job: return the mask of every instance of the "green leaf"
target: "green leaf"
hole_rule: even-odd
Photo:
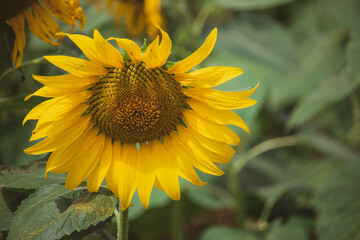
[[[253,60],[258,64],[260,64],[290,72],[297,68],[299,63],[299,59],[294,42],[290,37],[285,28],[273,19],[262,14],[245,14],[240,17],[226,26],[219,32],[219,36],[214,51],[227,51],[243,58]]]
[[[333,31],[320,34],[313,36],[302,44],[307,45],[300,49],[303,56],[297,69],[287,76],[282,76],[281,80],[281,84],[275,84],[271,100],[273,105],[282,106],[288,106],[302,98],[302,101],[312,101],[319,100],[313,95],[314,100],[308,100],[309,94],[316,95],[320,94],[327,95],[330,90],[328,89],[327,84],[333,84],[337,86],[341,83],[341,79],[336,83],[336,75],[345,63],[345,53],[343,47],[343,42],[347,39],[346,31],[342,29],[338,29]],[[346,89],[342,91],[345,95],[349,88],[346,84],[351,81],[347,80],[341,87]],[[345,78],[341,73],[338,77]],[[337,93],[334,98],[338,97]]]
[[[314,132],[307,131],[309,132],[304,132],[300,134],[298,138],[300,142],[301,142],[328,155],[332,157],[334,157],[341,160],[348,160],[357,161],[360,157],[347,146],[342,142],[340,142],[340,141],[325,135]]]
[[[351,70],[355,78],[359,81],[360,81],[360,28],[356,26],[351,33],[350,40],[350,41],[347,47],[347,59]]]
[[[310,231],[311,225],[309,220],[302,218],[294,217],[284,224],[281,224],[281,220],[276,220],[272,223],[270,227],[267,235],[265,239],[268,240],[284,240],[288,239],[295,240],[307,240],[308,238],[308,232]]]
[[[149,204],[149,209],[157,208],[159,207],[163,207],[169,203],[170,202],[170,198],[166,195],[166,193],[154,187],[152,190],[151,196]],[[136,190],[136,192],[131,201],[131,203],[135,205],[129,209],[131,213],[129,216],[130,221],[134,220],[138,218],[144,214],[147,210],[143,208]]]
[[[0,23],[0,76],[4,71],[12,66],[12,55],[11,55],[13,47],[15,40],[15,35],[11,27],[6,23]]]
[[[63,186],[56,185],[54,186],[47,186],[39,189],[22,202],[15,214],[10,230],[8,240],[27,239],[45,239],[47,240],[58,239],[75,231],[80,231],[105,220],[112,215],[117,203],[116,197],[110,192],[104,189],[100,189],[98,193],[88,193],[85,187],[79,187],[72,191],[68,190]]]
[[[214,227],[209,229],[204,233],[200,239],[201,240],[217,240],[221,239],[232,240],[255,240],[259,239],[252,234],[239,229],[232,228],[228,227]]]
[[[0,192],[0,227],[0,231],[7,230],[9,229],[11,222],[14,216],[14,213],[11,211],[3,197],[3,194],[1,190]]]
[[[60,174],[60,175],[49,173],[48,175],[48,179],[45,179],[44,175],[45,171],[44,169],[40,170],[32,171],[30,172],[25,170],[23,171],[18,171],[15,173],[10,173],[0,176],[0,187],[12,188],[33,189],[37,189],[43,186],[47,185],[64,183],[66,179],[66,174]]]
[[[221,6],[237,10],[247,10],[264,9],[274,7],[288,3],[292,2],[294,0],[218,0],[217,3]]]
[[[360,239],[360,220],[359,216],[360,210],[360,193],[359,189],[360,177],[359,173],[360,171],[360,164],[358,161],[354,161],[341,170],[330,178],[324,188],[317,200],[318,220],[317,231],[319,235],[319,240],[356,240]]]
[[[195,189],[188,189],[185,193],[189,198],[192,201],[202,207],[208,209],[212,210],[216,209],[220,209],[229,205],[218,195],[215,195],[215,191],[214,193],[208,192],[194,188]],[[205,186],[208,187],[210,186]]]
[[[327,107],[336,102],[342,99],[347,96],[354,91],[360,82],[353,81],[353,80],[345,70],[339,74],[324,82],[319,86],[312,89],[309,93],[302,97],[300,101],[295,108],[291,114],[290,118],[288,122],[288,127],[291,128],[298,126],[306,122],[318,114]]]

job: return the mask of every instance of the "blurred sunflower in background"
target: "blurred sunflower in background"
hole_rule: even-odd
[[[158,32],[157,28],[152,23],[156,23],[163,27],[164,27],[164,20],[162,16],[161,9],[161,0],[106,0],[106,4],[104,0],[92,0],[99,8],[104,7],[108,8],[110,12],[111,11],[115,18],[115,23],[121,26],[123,21],[125,21],[126,34],[131,37],[136,37],[141,35],[145,30],[150,38],[153,39],[157,36]]]
[[[174,201],[180,198],[179,176],[197,185],[204,185],[194,168],[211,175],[222,175],[223,171],[214,163],[227,163],[235,152],[230,145],[237,145],[241,139],[225,124],[235,125],[249,132],[247,124],[231,110],[249,107],[257,102],[248,98],[256,90],[257,86],[250,90],[228,92],[211,89],[243,73],[241,68],[233,67],[209,67],[189,72],[206,58],[212,50],[216,42],[217,30],[213,30],[199,49],[183,60],[175,64],[171,64],[166,61],[171,51],[172,43],[167,33],[158,27],[161,32],[161,43],[158,37],[142,52],[135,42],[127,39],[113,38],[105,40],[96,29],[92,38],[83,35],[66,34],[83,52],[89,60],[65,56],[46,56],[47,61],[70,73],[66,75],[54,76],[33,76],[36,80],[46,85],[25,99],[34,95],[53,98],[40,104],[30,111],[24,120],[34,119],[38,120],[30,141],[44,139],[24,152],[30,154],[52,153],[47,163],[45,177],[50,171],[57,174],[67,173],[65,188],[74,189],[87,178],[87,187],[90,192],[97,192],[104,178],[109,188],[120,200],[122,211],[128,208],[136,188],[143,206],[147,209],[153,186],[165,191]],[[107,41],[114,40],[124,51],[124,55]]]
[[[55,17],[65,23],[72,26],[70,33],[78,22],[75,21],[80,21],[80,27],[81,29],[86,21],[84,13],[79,4],[79,0],[40,0],[42,1],[34,0],[2,0],[0,3],[0,23],[7,22],[10,24],[15,34],[15,40],[12,52],[12,57],[13,65],[16,61],[16,67],[20,66],[22,61],[24,48],[26,44],[25,27],[25,19],[32,33],[44,41],[56,47],[62,43],[59,40],[63,38],[63,36],[57,36],[56,32],[62,32],[62,30],[54,18]]]

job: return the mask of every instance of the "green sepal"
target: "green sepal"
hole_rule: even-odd
[[[148,47],[146,38],[144,38],[144,40],[143,44],[140,48],[140,49],[143,55],[146,51],[147,49],[147,47]]]

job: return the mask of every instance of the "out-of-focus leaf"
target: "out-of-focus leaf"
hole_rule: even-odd
[[[157,189],[154,187],[152,191],[152,192],[149,204],[149,209],[160,207],[162,207],[166,205],[170,202],[170,198],[162,191]],[[144,214],[147,210],[143,208],[138,195],[137,192],[133,195],[132,201],[131,201],[134,206],[130,208],[130,210],[131,214],[129,214],[129,218],[131,221],[139,217]]]
[[[53,184],[57,184],[64,183],[66,179],[66,175],[64,174],[55,174],[49,173],[48,175],[48,179],[45,179],[44,175],[45,171],[45,169],[41,169],[43,170],[30,171],[32,172],[24,171],[18,171],[15,173],[9,173],[2,176],[0,176],[0,187],[14,188],[33,189],[37,189],[43,186]]]
[[[307,47],[301,50],[305,53],[303,56],[299,68],[287,76],[283,76],[281,84],[277,84],[274,89],[271,100],[273,105],[278,106],[282,106],[289,105],[310,92],[318,91],[320,87],[324,88],[321,84],[326,85],[328,80],[333,78],[345,63],[345,56],[343,47],[343,43],[346,38],[346,31],[337,29],[333,31],[325,33],[310,40],[306,41]]]
[[[324,81],[321,85],[317,87],[312,89],[309,93],[303,96],[293,111],[288,122],[288,127],[291,128],[298,126],[306,122],[319,113],[327,107],[349,95],[359,84],[359,82],[355,81],[349,75],[346,71],[342,71],[341,73],[337,75],[332,77],[329,81]]]
[[[15,35],[11,27],[6,23],[0,23],[0,76],[4,71],[12,66],[12,51],[15,40]]]
[[[35,126],[35,122],[33,121],[28,122],[25,126],[21,126],[22,119],[15,119],[15,117],[12,121],[5,124],[5,120],[0,122],[0,130],[1,134],[0,143],[0,157],[2,164],[10,166],[17,166],[25,164],[42,158],[44,155],[37,156],[25,154],[23,150],[29,147],[35,143],[33,142],[29,142],[30,137],[33,130]]]
[[[284,224],[281,223],[281,220],[275,220],[271,225],[267,235],[265,239],[268,240],[284,240],[288,239],[295,240],[307,240],[308,238],[308,231],[309,231],[311,227],[311,223],[306,219],[295,217],[294,217]]]
[[[203,240],[217,240],[221,239],[232,240],[257,240],[258,238],[252,234],[239,229],[232,228],[228,227],[212,227],[205,232],[200,239]]]
[[[360,163],[354,161],[330,178],[317,200],[318,219],[317,230],[319,236],[319,240],[357,240],[360,236],[360,220],[359,216],[360,208],[360,193],[359,189],[360,177],[359,173],[360,171]]]
[[[191,201],[192,201],[197,204],[201,207],[214,210],[215,209],[219,209],[227,206],[227,203],[222,199],[214,193],[207,192],[203,191],[192,188],[188,189],[185,193]]]
[[[297,68],[299,60],[295,45],[283,26],[265,15],[257,14],[246,14],[226,26],[220,31],[215,50],[218,49],[228,51],[245,59],[247,58],[253,60],[258,63],[290,72]],[[239,67],[243,67],[242,63]]]
[[[264,9],[274,7],[288,3],[294,1],[292,0],[217,0],[217,3],[221,6],[229,8],[236,10],[247,10]]]
[[[22,202],[15,214],[10,230],[8,240],[27,239],[48,239],[46,240],[58,239],[75,231],[80,231],[105,220],[112,215],[117,203],[116,197],[108,190],[102,189],[97,193],[88,193],[85,187],[79,187],[72,191],[68,190],[63,186],[56,185],[54,186],[48,186],[41,188]]]
[[[351,31],[350,41],[347,47],[347,59],[353,74],[355,78],[359,81],[360,81],[360,26],[359,28],[357,24],[356,28],[355,26],[352,32]]]
[[[3,194],[1,190],[0,193],[0,227],[0,231],[7,230],[9,229],[11,222],[12,218],[14,217],[14,213],[10,210],[3,197]]]
[[[314,132],[302,132],[298,137],[301,142],[330,156],[338,158],[341,160],[351,160],[355,161],[359,160],[359,155],[354,152],[347,146],[343,143],[337,140],[321,134]]]

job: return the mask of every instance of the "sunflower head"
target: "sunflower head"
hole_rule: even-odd
[[[158,29],[154,25],[153,23],[157,23],[164,27],[165,23],[161,10],[161,0],[106,0],[105,6],[110,10],[113,15],[115,19],[115,23],[121,27],[124,21],[126,32],[129,36],[134,37],[140,36],[145,30],[150,38],[154,39],[158,33]],[[101,6],[105,0],[92,0],[97,6]]]
[[[119,197],[122,210],[127,208],[136,189],[144,207],[147,209],[153,185],[164,191],[174,200],[180,199],[179,176],[197,185],[203,185],[194,168],[209,174],[220,175],[224,172],[214,163],[227,163],[235,152],[229,145],[237,145],[241,139],[225,125],[235,125],[249,131],[245,122],[231,110],[252,106],[256,101],[248,98],[258,87],[246,91],[228,92],[210,89],[241,74],[242,69],[234,67],[211,67],[190,71],[205,59],[214,47],[217,32],[215,28],[200,48],[188,57],[168,68],[166,62],[171,50],[171,41],[167,33],[158,27],[161,34],[161,43],[158,36],[149,46],[143,54],[133,40],[114,38],[105,40],[96,29],[93,38],[75,34],[66,34],[84,53],[89,60],[63,56],[48,56],[44,58],[70,74],[50,77],[38,76],[33,77],[45,86],[29,96],[35,95],[53,98],[42,103],[29,112],[24,121],[38,118],[38,122],[30,140],[46,138],[24,151],[30,154],[41,154],[47,152],[52,152],[47,164],[45,177],[49,171],[56,173],[67,173],[65,188],[74,189],[87,178],[88,191],[97,192],[105,177],[108,188]],[[110,44],[110,40],[115,40],[123,53]]]
[[[13,65],[16,61],[16,67],[20,66],[22,61],[24,48],[26,44],[25,27],[25,19],[32,33],[44,41],[54,46],[60,45],[62,37],[55,34],[58,32],[62,32],[62,30],[54,18],[54,17],[71,26],[70,33],[78,22],[80,23],[80,27],[81,29],[86,21],[84,13],[79,3],[79,0],[2,0],[0,3],[0,22],[9,22],[15,34],[15,40],[12,55]]]

